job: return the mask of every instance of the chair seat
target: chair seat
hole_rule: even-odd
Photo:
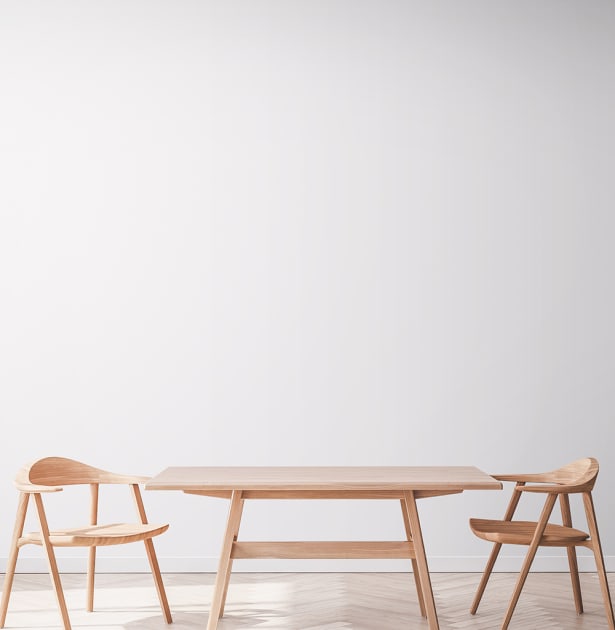
[[[167,530],[169,525],[130,523],[118,523],[105,525],[93,525],[49,532],[51,545],[68,547],[75,546],[100,546],[130,543],[145,540],[161,534]],[[42,545],[41,532],[32,532],[20,537],[19,545],[30,544]]]
[[[471,518],[470,523],[471,529],[476,536],[485,540],[497,543],[526,545],[530,544],[537,526],[537,522],[527,521],[509,521]],[[589,535],[581,530],[556,524],[547,524],[545,531],[540,542],[540,546],[565,546],[576,543],[581,543],[589,539]]]

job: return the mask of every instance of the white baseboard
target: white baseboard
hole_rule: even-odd
[[[233,567],[234,572],[408,572],[409,563],[404,560],[258,560],[235,560]],[[159,563],[163,573],[215,573],[217,569],[218,559],[214,557],[159,557]],[[435,556],[427,558],[431,572],[482,572],[487,560],[486,556]],[[97,573],[136,573],[149,572],[149,566],[145,557],[100,557],[97,561]],[[567,556],[537,556],[532,566],[532,572],[568,572]],[[47,573],[47,565],[43,557],[38,558],[20,557],[17,566],[17,573]],[[85,573],[87,565],[87,556],[58,559],[59,570],[64,573]],[[497,561],[495,572],[519,572],[523,556],[502,556]],[[578,554],[579,570],[583,572],[596,572],[593,556]],[[606,556],[605,563],[608,571],[615,571],[615,556]],[[0,572],[4,573],[6,569],[6,558],[0,558]]]

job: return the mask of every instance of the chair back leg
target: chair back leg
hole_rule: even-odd
[[[608,624],[611,630],[615,630],[615,620],[609,586],[599,535],[594,505],[591,492],[584,492],[583,499],[586,515],[590,536],[592,542],[591,546],[594,553],[595,561],[600,584],[604,602]]]
[[[18,542],[23,532],[30,494],[21,492],[19,499],[15,524],[7,564],[2,594],[2,598],[0,602],[0,628],[4,628],[6,617],[19,551]]]
[[[576,551],[576,546],[570,545],[566,547],[568,560],[576,612],[578,616],[583,613],[583,606],[578,566]],[[568,494],[560,494],[560,504],[562,520],[562,524],[568,527],[572,527],[572,519]]]
[[[93,612],[94,608],[94,595],[95,577],[96,555],[96,546],[91,546],[88,550],[87,584],[86,593],[86,608],[87,612]]]
[[[96,546],[91,546],[88,551],[87,583],[86,594],[86,610],[93,613],[94,607],[94,594],[95,576],[96,554]],[[98,521],[98,512],[99,484],[93,482],[90,486],[90,525],[96,525]]]

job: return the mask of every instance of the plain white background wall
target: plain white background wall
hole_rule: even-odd
[[[148,474],[180,464],[474,464],[489,472],[549,469],[590,454],[602,462],[596,500],[605,551],[612,567],[615,545],[613,422],[615,413],[614,172],[615,118],[615,4],[607,1],[228,1],[5,1],[0,6],[0,409],[4,440],[0,471],[0,544],[8,549],[17,497],[11,481],[22,463],[48,454],[69,456],[112,470]],[[249,504],[241,533],[248,538],[372,538],[404,536],[397,504]],[[226,502],[172,493],[148,492],[150,520],[172,523],[158,544],[163,570],[214,570],[224,525]],[[502,514],[508,494],[483,491],[425,501],[420,507],[433,570],[481,570],[489,547],[470,534],[467,517]],[[141,550],[127,547],[103,556],[102,568],[134,570],[144,566]],[[357,568],[351,563],[271,563],[271,569]],[[45,570],[37,550],[23,550],[22,570]],[[537,567],[564,568],[558,551]],[[63,568],[85,568],[78,555],[61,559]],[[519,550],[511,550],[500,566],[514,568]],[[52,509],[57,518],[73,516],[71,508]],[[121,497],[112,495],[111,514],[119,513]],[[362,568],[394,565],[360,563]]]

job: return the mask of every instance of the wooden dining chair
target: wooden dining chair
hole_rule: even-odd
[[[54,591],[65,630],[70,630],[71,626],[54,551],[54,547],[89,547],[87,575],[86,610],[93,612],[96,547],[131,543],[143,541],[165,621],[170,624],[172,619],[152,539],[168,530],[168,524],[148,524],[139,485],[147,481],[148,477],[121,475],[105,471],[74,460],[60,457],[46,457],[26,466],[17,473],[15,484],[20,493],[16,519],[5,576],[0,609],[0,628],[4,627],[19,551],[24,546],[30,544],[38,545],[44,548]],[[91,498],[88,525],[67,529],[50,530],[44,507],[43,495],[63,490],[64,485],[89,485]],[[98,524],[99,488],[103,484],[128,484],[137,510],[138,522],[116,523],[106,525]],[[34,501],[40,530],[32,533],[23,533],[30,498]]]
[[[576,546],[587,547],[593,551],[608,621],[610,629],[615,629],[615,621],[598,529],[592,493],[599,469],[597,459],[584,457],[558,469],[547,473],[528,474],[492,475],[498,480],[515,483],[511,498],[503,520],[470,519],[470,527],[473,533],[480,538],[494,543],[492,550],[471,607],[471,613],[475,615],[502,545],[507,544],[524,545],[528,547],[501,629],[505,630],[509,624],[534,558],[539,547],[566,547],[577,615],[582,614],[583,608],[576,552]],[[545,493],[546,498],[538,521],[512,520],[522,493]],[[569,494],[582,494],[588,533],[573,527]],[[549,522],[558,497],[561,511],[561,524]]]

